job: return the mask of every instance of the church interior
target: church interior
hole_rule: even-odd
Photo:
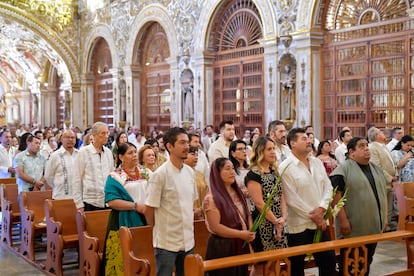
[[[0,5],[0,126],[19,128],[23,125],[32,129],[50,127],[57,129],[76,128],[83,130],[100,121],[119,129],[137,126],[147,138],[153,130],[164,131],[173,126],[201,128],[213,124],[217,133],[219,123],[225,120],[233,120],[237,136],[242,137],[245,130],[257,128],[266,134],[268,122],[281,119],[288,127],[313,126],[316,136],[321,139],[335,139],[343,127],[350,127],[354,136],[365,136],[368,129],[373,126],[387,131],[400,126],[407,134],[414,135],[414,20],[414,1],[406,0],[207,0],[1,0]],[[391,243],[383,245],[373,271],[378,275],[406,266],[406,256],[393,256],[392,252],[405,252],[401,244]],[[2,249],[0,253],[0,262],[14,258]],[[67,275],[78,275],[76,268]]]

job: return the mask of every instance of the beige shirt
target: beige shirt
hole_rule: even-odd
[[[198,197],[195,181],[194,169],[184,164],[183,168],[178,169],[168,160],[162,165],[150,176],[145,204],[154,208],[154,215],[155,221],[153,229],[153,247],[175,252],[182,251],[188,251],[194,247],[194,228],[193,224],[194,220],[193,207],[193,203]]]
[[[223,137],[221,137],[218,139],[212,144],[211,145],[208,152],[208,156],[210,164],[216,159],[221,157],[225,157],[228,158],[229,156],[229,147],[231,142],[226,142]]]
[[[100,155],[96,150],[92,143],[80,149],[78,154],[77,154],[74,166],[73,179],[73,197],[77,208],[83,208],[85,202],[94,206],[102,208],[105,206],[104,195],[104,188],[107,177],[110,172],[114,171],[114,161],[112,152],[104,146],[104,150]]]

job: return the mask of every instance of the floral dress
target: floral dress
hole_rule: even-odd
[[[399,181],[402,182],[410,182],[414,181],[414,158],[410,158],[407,162],[404,167],[400,169],[399,174]],[[392,158],[394,162],[394,164],[398,164],[407,152],[400,150],[393,150],[391,153]]]
[[[280,240],[275,240],[274,235],[276,230],[271,222],[265,219],[258,228],[258,232],[256,232],[255,251],[266,251],[283,248],[287,248],[287,241],[286,234],[284,229]],[[257,182],[262,186],[263,199],[266,203],[267,194],[271,193],[272,189],[276,182],[277,178],[277,174],[273,169],[268,173],[261,173],[258,169],[254,168],[249,171],[246,177],[246,184],[251,180]],[[282,216],[281,200],[282,192],[282,188],[280,184],[276,192],[272,202],[271,201],[270,209],[277,218]],[[255,212],[253,212],[253,219],[255,219]]]

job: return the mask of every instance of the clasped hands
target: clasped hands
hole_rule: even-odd
[[[310,215],[311,220],[316,224],[317,228],[323,231],[325,231],[327,227],[326,220],[325,222],[324,215],[326,210],[325,209],[321,207],[317,207],[309,213]]]

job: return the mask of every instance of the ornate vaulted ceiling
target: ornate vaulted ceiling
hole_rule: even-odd
[[[62,57],[62,49],[59,54],[56,45],[52,45],[50,41],[56,40],[56,34],[63,35],[66,29],[70,29],[73,19],[73,15],[77,13],[77,1],[70,0],[50,1],[4,0],[1,5],[5,12],[0,12],[0,95],[11,90],[18,89],[29,89],[34,85],[43,85],[47,86],[50,70],[50,68],[55,68],[58,75],[62,78],[64,82],[70,82],[71,77],[67,65]],[[39,32],[39,28],[34,26],[45,26],[50,29],[46,34],[51,36],[51,40],[43,33]]]

